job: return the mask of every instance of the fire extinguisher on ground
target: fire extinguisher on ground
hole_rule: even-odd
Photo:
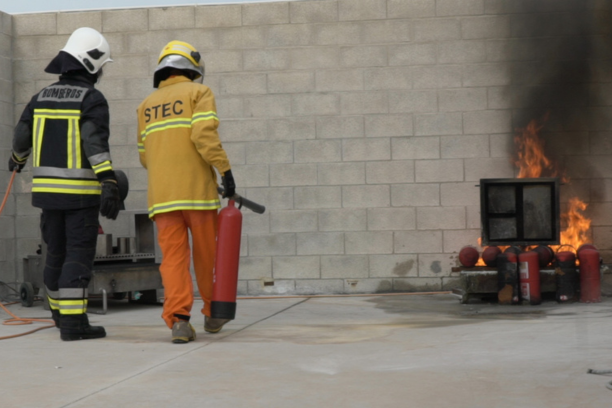
[[[532,305],[537,305],[541,304],[540,278],[539,255],[535,251],[530,251],[519,254],[518,259],[519,259],[519,263],[521,295],[522,299],[527,301]]]
[[[215,265],[213,276],[213,291],[211,303],[211,318],[226,319],[235,319],[238,276],[242,222],[242,214],[240,210],[243,206],[262,215],[265,211],[265,207],[235,194],[229,201],[228,206],[219,211],[217,242]],[[218,193],[223,194],[223,189],[218,188]],[[235,203],[240,205],[236,208]]]
[[[599,251],[592,249],[585,249],[578,252],[578,255],[580,263],[579,269],[580,273],[580,302],[591,303],[601,302],[601,286],[600,263],[600,256]]]

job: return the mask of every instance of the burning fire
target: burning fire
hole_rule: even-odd
[[[519,130],[515,136],[514,141],[517,148],[517,153],[514,163],[519,170],[517,178],[558,177],[567,184],[570,180],[564,173],[560,172],[556,162],[546,157],[544,149],[545,143],[539,134],[549,116],[547,115],[540,121],[533,119],[525,128]],[[576,251],[580,245],[588,242],[587,234],[590,228],[591,220],[585,217],[582,213],[588,205],[575,196],[569,200],[567,212],[561,215],[562,224],[566,226],[560,237],[561,245],[551,247],[556,253],[561,247],[568,246],[562,250],[571,250]],[[480,259],[477,265],[484,265],[484,261]],[[481,238],[477,241],[481,246]]]
[[[590,227],[591,220],[585,217],[581,212],[587,208],[587,204],[576,197],[572,197],[569,202],[569,206],[567,212],[561,215],[561,220],[568,226],[565,230],[561,232],[561,246],[568,245],[576,249],[581,245],[588,242],[588,238],[587,233]],[[556,253],[560,246],[550,246]]]
[[[569,182],[569,179],[559,172],[557,164],[546,157],[544,140],[540,138],[539,133],[548,117],[546,115],[542,121],[532,120],[526,127],[522,129],[515,135],[514,140],[517,150],[517,157],[514,163],[519,169],[518,178],[558,177],[564,182]]]

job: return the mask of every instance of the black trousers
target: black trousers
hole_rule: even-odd
[[[96,248],[99,223],[99,205],[80,209],[68,210],[42,210],[41,221],[41,230],[43,239],[47,246],[47,253],[44,271],[44,282],[49,291],[57,291],[61,288],[87,288],[91,277]]]

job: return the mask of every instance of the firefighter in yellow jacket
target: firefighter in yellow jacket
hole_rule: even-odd
[[[192,253],[197,285],[204,302],[202,312],[205,316],[204,330],[216,334],[228,320],[209,318],[212,293],[213,271],[216,247],[217,211],[220,206],[215,169],[221,175],[226,197],[235,195],[235,186],[229,161],[220,141],[217,131],[219,122],[213,93],[207,86],[193,81],[203,79],[204,70],[199,53],[190,44],[173,40],[162,49],[154,75],[154,91],[138,106],[138,147],[141,164],[148,170],[148,210],[157,227],[159,244],[163,255],[160,271],[163,280],[165,300],[162,317],[172,332],[172,343],[186,343],[195,339],[195,330],[189,322],[193,303],[193,288],[190,271],[190,250],[188,229],[192,236]]]

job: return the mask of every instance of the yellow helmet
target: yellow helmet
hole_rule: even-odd
[[[154,87],[157,88],[164,76],[161,71],[167,68],[171,68],[193,72],[195,74],[192,79],[204,78],[204,69],[200,54],[193,46],[185,42],[179,41],[170,41],[162,50],[158,59],[158,65],[155,70],[154,77]]]

